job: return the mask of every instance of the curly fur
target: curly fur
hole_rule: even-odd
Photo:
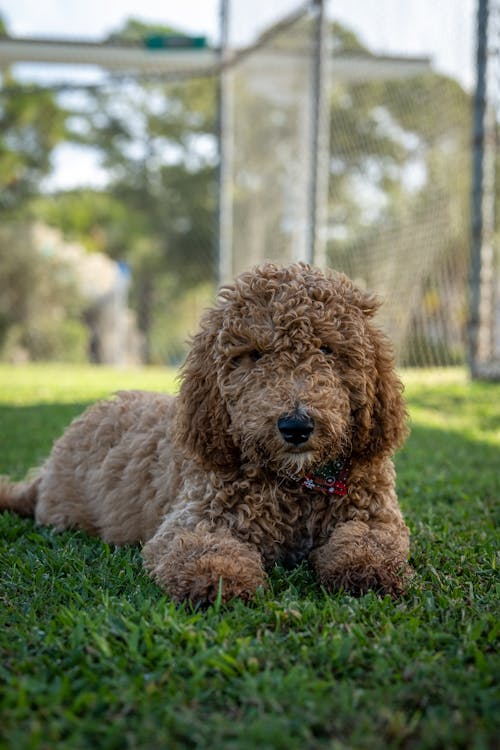
[[[405,408],[388,341],[371,321],[379,302],[352,284],[343,274],[324,273],[303,263],[280,268],[268,263],[237,278],[233,285],[222,287],[216,305],[205,313],[184,367],[178,397],[135,391],[118,393],[114,399],[96,404],[70,425],[33,481],[15,484],[3,479],[0,485],[0,508],[11,509],[59,529],[79,528],[115,544],[142,542],[145,567],[166,592],[178,601],[213,602],[221,587],[223,600],[252,597],[258,587],[266,584],[265,569],[277,562],[291,565],[308,558],[326,588],[362,593],[370,589],[393,595],[401,594],[408,572],[409,535],[397,502],[392,454],[405,438]],[[300,477],[340,455],[351,460],[348,495],[331,497],[302,487]],[[312,433],[298,445],[289,443],[278,427],[279,419],[305,414],[313,426]]]

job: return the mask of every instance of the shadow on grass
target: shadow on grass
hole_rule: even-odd
[[[456,501],[481,497],[485,499],[500,492],[499,450],[496,445],[456,431],[418,425],[413,425],[410,437],[403,450],[398,453],[396,460],[399,493],[404,498],[406,507],[417,513],[424,503],[434,503],[438,501],[452,503]]]
[[[0,474],[6,474],[15,479],[21,479],[29,469],[40,464],[48,455],[55,440],[60,437],[65,429],[75,417],[82,413],[91,402],[79,402],[75,403],[66,403],[34,404],[27,406],[0,405]]]

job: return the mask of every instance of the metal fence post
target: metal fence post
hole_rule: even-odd
[[[488,32],[490,9],[489,0],[478,0],[477,11],[476,87],[474,98],[473,133],[472,223],[470,290],[469,351],[469,367],[472,378],[493,376],[498,377],[495,347],[494,337],[495,331],[494,257],[493,244],[495,201],[495,109],[488,105],[488,65],[489,59]]]
[[[329,148],[329,103],[328,90],[331,51],[329,41],[330,37],[326,12],[326,0],[313,0],[312,5],[315,14],[313,38],[312,91],[312,108],[311,146],[308,225],[307,260],[319,266],[326,266],[326,235],[328,208]]]
[[[233,162],[233,91],[232,70],[227,64],[229,57],[229,34],[230,0],[220,0],[219,12],[220,46],[219,58],[220,66],[218,81],[218,192],[216,274],[218,285],[231,279],[233,272],[233,237],[232,184]]]

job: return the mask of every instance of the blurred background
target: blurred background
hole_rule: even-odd
[[[341,270],[385,299],[379,321],[392,338],[400,367],[469,365],[473,375],[500,377],[499,155],[500,83],[500,0],[323,0],[296,1],[232,0],[124,0],[120,3],[68,0],[0,0],[0,360],[15,362],[50,360],[123,365],[181,363],[202,309],[213,301],[217,285],[263,260],[303,260]]]

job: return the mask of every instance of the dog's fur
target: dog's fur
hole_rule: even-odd
[[[56,444],[35,479],[15,484],[5,479],[0,482],[0,509],[10,509],[58,529],[79,528],[117,545],[142,542],[146,569],[173,599],[205,603],[214,601],[221,584],[223,601],[236,596],[249,599],[266,581],[265,569],[277,562],[291,565],[308,558],[326,588],[362,593],[370,589],[395,596],[401,593],[408,573],[409,534],[400,512],[394,487],[395,476],[391,456],[405,437],[405,409],[388,342],[371,320],[379,304],[375,298],[357,288],[343,274],[324,273],[302,263],[281,269],[269,263],[237,278],[234,284],[222,288],[216,305],[205,313],[185,365],[178,397],[135,391],[117,393],[116,398],[96,404],[75,420]],[[347,495],[328,495],[303,487],[301,477],[339,456],[350,462]],[[313,425],[311,435],[298,445],[288,442],[278,428],[279,419],[295,417]]]

